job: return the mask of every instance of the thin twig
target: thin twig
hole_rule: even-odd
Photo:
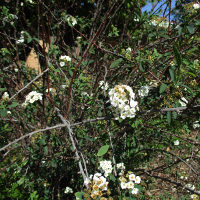
[[[8,100],[10,101],[14,98],[25,89],[34,82],[42,76],[44,76],[42,75],[49,71],[49,68],[48,68],[45,70],[40,74],[34,78],[34,79],[21,89]]]
[[[83,169],[82,162],[81,164],[81,159],[80,157],[77,149],[75,143],[73,136],[73,133],[71,128],[70,125],[69,121],[65,120],[65,119],[60,113],[60,111],[57,107],[56,110],[59,117],[65,126],[66,127],[67,127],[69,135],[73,148],[75,152],[76,158],[78,162],[80,171],[83,177],[85,186],[88,188],[88,184],[85,183],[85,180],[89,179],[88,178]],[[82,159],[84,159],[83,156]]]

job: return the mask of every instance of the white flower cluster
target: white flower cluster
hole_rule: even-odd
[[[199,121],[195,121],[193,124],[193,128],[195,129],[200,127],[200,122]]]
[[[178,146],[180,144],[179,140],[175,140],[174,143],[175,146]]]
[[[71,57],[64,55],[65,56],[60,56],[59,60],[60,58],[60,66],[63,67],[64,66],[66,62],[71,62]]]
[[[130,86],[124,85],[117,85],[109,91],[109,98],[112,106],[115,107],[115,112],[117,116],[120,116],[120,118],[124,119],[128,117],[129,118],[134,118],[137,110],[139,110],[137,101],[135,101],[135,94]],[[119,117],[115,118],[118,119],[118,118]]]
[[[2,100],[6,101],[9,100],[9,96],[8,92],[4,92],[4,94],[2,96]]]
[[[148,96],[148,95],[150,88],[149,86],[142,86],[138,91],[138,95],[142,98],[146,96]]]
[[[21,35],[19,40],[16,41],[17,44],[24,43],[24,35],[25,35],[24,31],[21,31]]]
[[[77,22],[76,18],[70,15],[68,17],[67,15],[67,20],[69,24],[70,25],[74,26],[78,23]]]
[[[99,168],[104,172],[104,176],[106,177],[110,174],[108,173],[112,173],[112,165],[111,161],[109,161],[103,160],[105,161],[100,161],[100,167]]]
[[[53,95],[57,94],[56,93],[56,89],[54,88],[49,88],[49,89],[48,91],[48,87],[45,91],[48,93],[48,92],[52,94]]]
[[[88,183],[90,186],[92,190],[91,189],[91,193],[90,195],[92,198],[93,199],[97,198],[98,196],[102,196],[103,192],[102,194],[103,191],[107,191],[108,187],[107,189],[108,183],[105,177],[100,173],[95,173],[94,175],[90,175],[89,180],[86,180],[85,183]]]
[[[165,21],[161,21],[161,22],[154,19],[154,20],[151,21],[151,24],[155,26],[159,25],[157,26],[164,28],[168,28],[169,26],[169,21],[163,20]],[[171,26],[173,23],[174,22],[170,22]]]
[[[73,192],[72,188],[68,187],[67,186],[64,192],[64,193],[69,194],[69,193],[73,193]]]
[[[199,3],[195,3],[194,5],[193,3],[193,8],[195,9],[199,9],[200,8],[200,4]]]
[[[103,81],[99,81],[99,87],[103,90],[108,90],[109,86],[107,82],[105,82],[102,80]]]
[[[25,101],[22,105],[23,107],[24,105],[24,107],[28,105],[28,103],[32,103],[31,104],[38,100],[42,100],[42,94],[35,91],[30,92],[26,97],[26,100]]]
[[[138,176],[136,176],[132,173],[131,172],[128,176],[128,181],[126,178],[122,177],[119,178],[122,190],[123,189],[131,189],[131,193],[133,194],[137,194],[139,190],[138,189],[138,188],[133,187],[136,185],[134,184],[139,184],[141,182],[141,178]]]
[[[125,166],[124,163],[119,163],[116,165],[117,169],[124,170],[125,170]]]

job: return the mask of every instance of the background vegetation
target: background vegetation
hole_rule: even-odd
[[[100,0],[96,1],[62,0],[5,0],[0,2],[0,94],[1,98],[0,113],[0,200],[19,199],[90,199],[89,193],[84,184],[84,179],[89,175],[97,172],[100,161],[105,160],[111,160],[116,169],[116,163],[124,163],[126,169],[141,177],[141,182],[138,186],[139,192],[134,195],[122,191],[116,172],[109,175],[109,183],[110,193],[104,198],[117,199],[198,199],[200,194],[199,170],[200,166],[199,140],[200,76],[200,64],[199,60],[200,50],[200,9],[194,7],[199,2],[176,3],[177,7],[171,9],[171,0],[161,2],[159,8],[154,6],[150,12],[141,12],[142,7],[146,5],[147,1],[123,0]],[[139,107],[135,117],[116,120],[109,99],[108,90],[120,84],[127,85],[132,88]],[[25,98],[32,90],[42,94],[42,99],[28,104],[24,107]],[[148,91],[142,96],[139,92],[142,86],[146,86]],[[109,89],[105,90],[105,85],[100,85],[100,80],[108,83]],[[29,63],[28,58],[31,54],[34,62]],[[72,188],[72,193],[66,192],[66,187]],[[79,166],[84,166],[82,171]]]

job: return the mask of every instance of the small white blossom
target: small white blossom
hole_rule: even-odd
[[[195,129],[200,127],[200,122],[199,121],[195,121],[193,124],[193,128]]]
[[[121,187],[122,189],[126,189],[127,187],[127,183],[123,182],[121,182]]]
[[[136,176],[134,174],[130,174],[129,177],[130,182],[131,181],[135,181],[136,180]]]
[[[127,188],[129,189],[133,189],[134,187],[134,183],[131,181],[127,183]]]
[[[142,86],[138,91],[138,95],[142,98],[146,96],[148,96],[148,95],[150,88],[149,86]]]
[[[99,84],[100,88],[104,90],[108,90],[109,86],[107,82],[104,82],[103,80],[99,82]]]
[[[141,178],[138,176],[136,176],[135,179],[135,183],[138,184],[141,182]]]
[[[70,187],[66,187],[65,191],[63,192],[67,194],[69,193],[73,193],[73,191]]]
[[[7,111],[7,115],[8,113],[10,116],[11,112],[12,111]]]
[[[180,144],[179,140],[175,140],[174,143],[175,146],[178,146]]]
[[[13,71],[18,72],[18,69],[16,68],[13,69],[15,70]]]
[[[2,95],[2,100],[6,101],[9,100],[9,96],[8,92],[4,92],[3,97]]]
[[[138,192],[138,188],[133,188],[133,189],[131,193],[133,194],[137,194]]]
[[[125,168],[124,163],[119,163],[116,165],[117,169],[119,169],[124,170]]]
[[[199,9],[200,8],[200,4],[196,3],[194,4],[193,5],[194,10],[195,9]]]
[[[60,62],[60,66],[62,67],[65,66],[65,62],[61,61],[63,62]]]
[[[64,55],[65,56],[60,56],[60,60],[62,60],[64,62],[71,62],[71,57]]]
[[[131,53],[132,50],[129,46],[126,50],[127,53]]]
[[[71,25],[74,26],[78,23],[77,22],[76,18],[70,15],[70,16],[67,17],[68,24],[69,23],[73,24]]]

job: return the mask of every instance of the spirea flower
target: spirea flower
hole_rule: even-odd
[[[70,15],[70,16],[67,17],[67,22],[68,20],[69,25],[75,26],[77,23],[77,22],[76,18]]]
[[[4,94],[2,96],[2,100],[6,101],[9,100],[9,96],[8,92],[4,92]]]
[[[194,4],[193,5],[194,10],[195,9],[199,9],[200,8],[200,4],[196,3]]]
[[[138,188],[133,188],[133,189],[131,193],[133,194],[137,194],[138,192]]]
[[[67,194],[69,193],[73,193],[73,191],[70,187],[66,187],[65,191],[63,192]]]
[[[199,121],[195,121],[193,124],[193,128],[195,129],[200,127],[200,122]]]
[[[148,96],[148,95],[150,88],[149,86],[142,86],[138,91],[138,95],[142,98],[146,96]]]
[[[109,86],[107,82],[105,82],[102,80],[103,81],[99,81],[99,87],[104,90],[108,90]]]
[[[178,146],[180,144],[179,140],[175,140],[174,143],[175,146]]]
[[[38,100],[42,100],[42,94],[35,91],[33,91],[29,93],[26,97],[26,99],[24,103],[23,102],[23,106],[27,106],[29,102],[30,104],[31,102],[31,104]]]
[[[124,163],[119,163],[116,165],[117,169],[119,169],[124,170],[125,168]]]
[[[127,118],[134,118],[137,110],[138,111],[139,110],[137,101],[135,101],[135,94],[130,86],[124,85],[117,85],[109,91],[109,97],[111,104],[115,109],[114,110],[116,115],[123,119]],[[117,118],[118,120],[118,117]]]
[[[107,160],[103,161],[100,161],[100,169],[104,172],[104,176],[107,177],[109,173],[112,173],[112,165],[111,161],[105,161]]]

